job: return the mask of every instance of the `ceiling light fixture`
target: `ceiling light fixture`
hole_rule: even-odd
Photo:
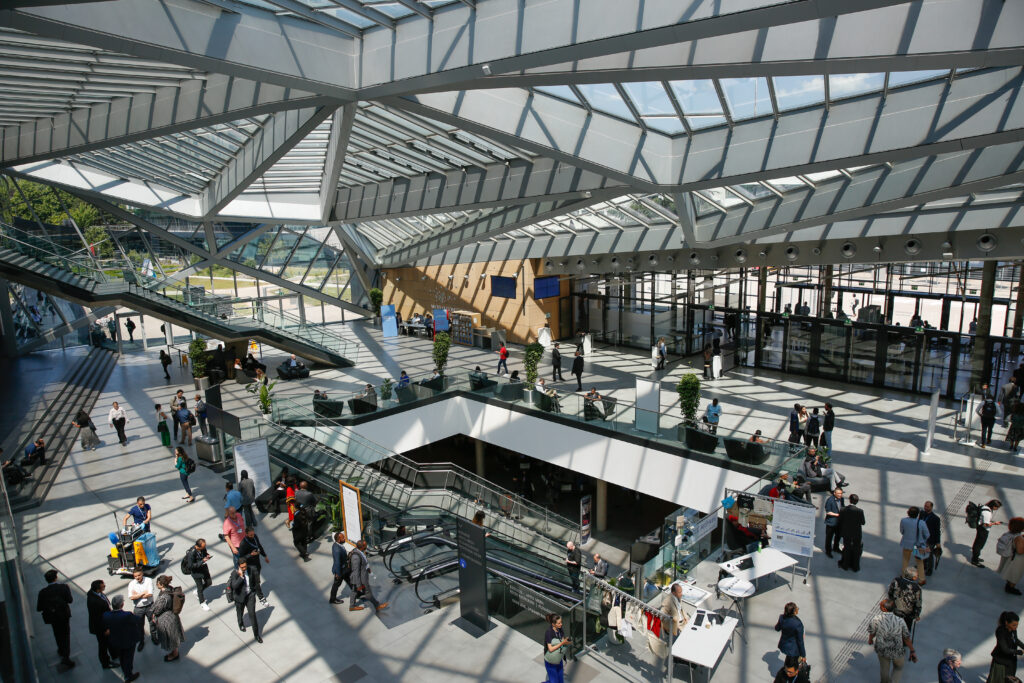
[[[941,245],[941,253],[944,258],[954,258],[953,245],[948,241],[944,241]]]

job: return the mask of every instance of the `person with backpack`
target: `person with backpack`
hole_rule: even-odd
[[[182,447],[178,446],[175,450],[175,467],[179,473],[180,480],[187,495],[183,499],[190,503],[194,502],[194,497],[189,485],[189,475],[195,471],[196,467],[195,461],[190,458]]]
[[[509,356],[509,353],[504,342],[502,342],[498,351],[499,357],[499,361],[496,373],[499,377],[502,373],[502,368],[504,368],[505,374],[509,372],[507,364],[507,360]]]
[[[547,683],[564,683],[564,669],[565,647],[571,644],[571,639],[566,637],[563,628],[563,621],[561,616],[552,613],[545,616],[549,626],[544,635],[544,658],[547,675]]]
[[[990,527],[1002,524],[1002,522],[996,522],[992,520],[993,512],[1002,507],[1001,501],[994,499],[980,506],[972,502],[968,503],[967,510],[967,526],[976,529],[976,535],[972,547],[971,564],[980,567],[984,566],[983,560],[979,556],[988,539]]]
[[[205,539],[200,538],[185,554],[180,564],[180,569],[183,574],[191,576],[196,586],[194,593],[204,611],[209,611],[209,607],[205,598],[204,591],[212,585],[212,581],[207,563],[211,559],[211,555],[207,552]]]
[[[988,393],[988,385],[984,384],[982,393],[984,398],[975,411],[980,418],[981,428],[980,443],[980,447],[984,448],[992,442],[992,434],[998,412],[998,408],[996,402]]]
[[[129,318],[125,323],[125,327],[128,333],[130,342],[133,343],[134,341],[133,335],[136,328],[134,321]]]
[[[168,575],[162,575],[157,578],[156,583],[157,588],[160,592],[154,603],[153,614],[157,629],[157,636],[160,647],[169,653],[164,658],[165,663],[179,659],[178,649],[186,637],[179,616],[183,608],[185,597],[181,588],[172,586],[172,577]]]
[[[1004,588],[1005,592],[1015,595],[1022,595],[1022,591],[1015,586],[1024,575],[1024,517],[1014,517],[1007,521],[1008,530],[997,539],[996,551],[1000,558],[998,573],[1006,582]]]
[[[172,363],[171,358],[165,350],[160,350],[159,358],[162,368],[165,375],[165,379],[170,380],[171,378],[168,372],[168,368]]]
[[[813,445],[817,445],[819,442],[821,427],[821,422],[819,414],[819,410],[816,406],[812,411],[807,423],[807,427],[804,439],[805,445],[809,447]]]

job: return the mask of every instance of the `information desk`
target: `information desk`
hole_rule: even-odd
[[[713,670],[717,665],[737,626],[738,620],[733,617],[722,617],[713,612],[698,609],[687,625],[676,639],[672,647],[672,656],[687,663],[691,670],[690,681],[694,680],[693,673],[693,665],[707,668],[707,680],[710,681]],[[713,617],[714,623],[708,623]]]
[[[775,573],[788,567],[795,567],[798,561],[783,553],[771,547],[767,547],[749,554],[736,558],[724,563],[720,563],[719,566],[734,577],[753,582],[756,588],[757,581],[760,577]],[[793,576],[791,572],[790,586],[792,590]]]

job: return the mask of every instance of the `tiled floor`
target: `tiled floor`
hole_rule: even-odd
[[[814,680],[877,681],[877,664],[864,635],[864,622],[899,568],[897,525],[907,506],[931,499],[944,518],[945,558],[925,589],[925,609],[915,637],[921,663],[907,665],[903,681],[932,681],[942,648],[953,647],[964,653],[964,680],[975,681],[986,671],[998,612],[1023,606],[1002,591],[1002,582],[991,569],[978,569],[965,562],[974,533],[962,523],[965,501],[1000,497],[1005,503],[1001,520],[1024,510],[1021,473],[1014,456],[1001,449],[968,450],[949,441],[950,410],[942,408],[936,445],[928,455],[922,454],[928,409],[925,399],[859,387],[851,388],[778,373],[737,371],[706,386],[705,397],[719,396],[725,408],[724,426],[781,436],[793,401],[816,405],[831,400],[838,416],[835,444],[838,462],[867,516],[863,570],[858,574],[845,574],[818,552],[807,585],[763,582],[759,593],[745,604],[746,642],[737,637],[713,678],[726,683],[770,680],[779,664],[773,627],[785,601],[799,603]],[[265,518],[259,531],[273,561],[264,572],[271,605],[257,612],[265,627],[265,644],[258,645],[236,629],[233,610],[220,598],[211,612],[202,612],[191,598],[182,617],[189,637],[180,663],[164,664],[151,646],[135,660],[145,679],[366,681],[423,680],[529,681],[543,678],[536,643],[500,625],[477,641],[451,625],[458,609],[437,611],[389,628],[367,612],[353,613],[326,604],[330,575],[329,544],[321,543],[308,564],[297,560],[282,518]],[[55,675],[52,636],[39,619],[34,620],[36,650],[44,680],[97,680],[102,678],[92,637],[87,634],[83,592],[93,578],[105,578],[106,534],[114,529],[113,511],[122,514],[137,495],[146,495],[155,508],[155,530],[173,576],[184,549],[200,534],[213,541],[214,596],[222,586],[231,563],[217,541],[224,479],[203,468],[192,478],[199,495],[194,505],[184,505],[170,456],[159,444],[151,415],[154,402],[167,403],[177,386],[164,381],[153,351],[129,353],[115,371],[99,404],[120,400],[130,408],[130,446],[123,451],[112,438],[112,429],[97,421],[105,445],[93,453],[73,453],[44,506],[22,516],[29,589],[33,597],[45,568],[55,566],[77,586],[72,638],[79,667],[67,674]],[[340,393],[405,369],[415,376],[431,367],[429,342],[409,338],[385,339],[363,325],[347,327],[346,333],[366,344],[358,368],[314,372],[312,380],[278,385],[285,395],[321,388]],[[632,376],[650,373],[646,355],[598,348],[588,359],[584,384],[627,401],[632,397]],[[455,346],[449,368],[497,365],[494,353]],[[577,668],[577,680],[617,680],[598,658],[588,657]],[[674,385],[683,369],[676,363],[662,377],[662,407],[669,410],[675,402]],[[994,567],[996,532],[982,556]],[[108,579],[109,593],[124,592],[124,581]],[[381,594],[389,591],[381,567],[376,580]],[[513,349],[511,369],[521,368],[521,349]],[[706,568],[697,574],[707,584],[713,577]],[[685,666],[676,671],[685,680]]]

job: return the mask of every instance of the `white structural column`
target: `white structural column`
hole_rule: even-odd
[[[338,194],[339,176],[343,167],[347,149],[357,109],[356,104],[350,104],[334,111],[324,168],[319,194],[320,212],[321,220],[325,223],[331,220],[331,216]]]

